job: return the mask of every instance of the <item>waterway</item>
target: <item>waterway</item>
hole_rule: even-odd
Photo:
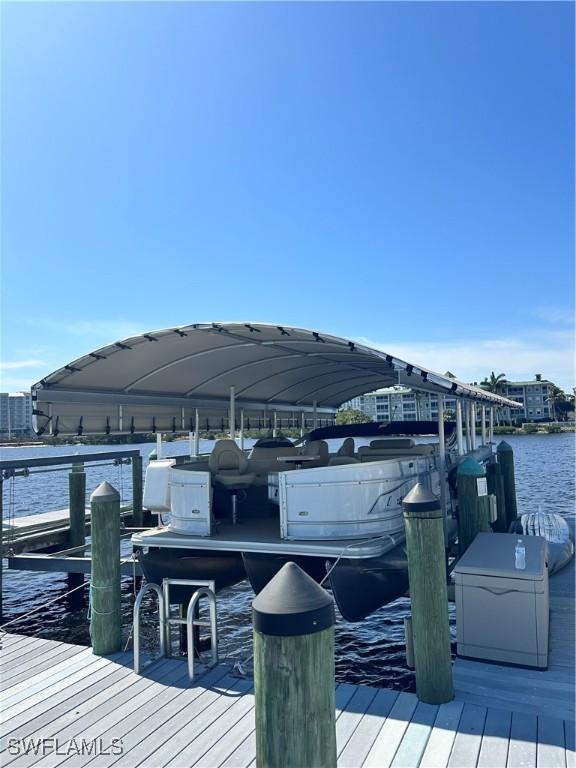
[[[403,621],[410,611],[409,600],[400,599],[380,609],[360,624],[347,623],[339,616],[336,631],[336,674],[339,681],[391,687],[401,690],[414,690],[414,674],[405,666]],[[541,509],[566,516],[575,514],[575,435],[571,433],[510,436],[503,438],[514,448],[519,513]],[[81,608],[71,605],[66,597],[47,606],[47,602],[67,592],[67,577],[63,574],[4,571],[4,624],[11,622],[9,629],[20,633],[89,645],[89,635],[86,597]],[[254,594],[246,582],[221,592],[218,599],[221,660],[237,663],[249,672],[252,642],[251,604]],[[27,515],[65,507],[67,503],[68,471],[35,473],[26,478],[18,478],[4,483],[4,517]],[[126,502],[131,500],[131,468],[109,466],[87,467],[87,497],[105,478],[117,488]],[[101,450],[122,450],[120,446],[74,446],[2,448],[2,459],[91,453]],[[129,641],[134,596],[132,578],[124,578],[122,586],[123,629],[124,642]],[[187,454],[188,442],[176,441],[165,446],[167,455]],[[146,460],[154,445],[147,443],[124,448],[139,449]],[[454,609],[450,606],[450,620],[454,640],[455,622]],[[211,449],[207,441],[201,445],[202,452]],[[127,542],[123,547],[127,554],[131,549]]]

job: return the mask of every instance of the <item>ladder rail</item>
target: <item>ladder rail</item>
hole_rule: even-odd
[[[139,674],[141,670],[140,659],[140,619],[141,605],[144,597],[148,591],[154,591],[158,598],[159,610],[160,644],[160,653],[161,657],[166,657],[166,633],[165,629],[166,621],[166,605],[164,595],[160,587],[154,583],[148,582],[142,586],[135,600],[133,615],[134,637],[134,673]]]
[[[205,581],[197,580],[174,579],[164,578],[161,586],[151,582],[144,583],[136,597],[133,613],[134,649],[134,672],[139,675],[142,670],[140,655],[141,645],[141,626],[140,622],[142,601],[149,591],[153,591],[158,597],[159,613],[160,647],[160,656],[166,658],[171,655],[171,642],[170,629],[172,625],[186,625],[188,674],[191,681],[194,681],[194,627],[210,628],[212,661],[211,666],[215,666],[218,662],[217,609],[214,580]],[[196,588],[188,604],[186,619],[170,617],[170,601],[169,590],[171,585],[186,586]],[[194,617],[199,601],[205,597],[209,603],[209,621]]]
[[[189,603],[187,613],[187,634],[188,656],[188,672],[190,680],[194,681],[194,649],[193,630],[194,626],[207,626],[207,622],[201,621],[194,617],[196,607],[200,599],[204,597],[208,598],[210,619],[209,623],[211,634],[211,642],[212,662],[211,666],[215,666],[218,662],[217,614],[215,593],[209,587],[202,587],[195,592]]]

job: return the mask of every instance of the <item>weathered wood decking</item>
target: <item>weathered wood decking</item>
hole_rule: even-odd
[[[234,676],[224,664],[206,672],[193,684],[189,684],[185,662],[175,659],[160,661],[141,677],[132,672],[132,654],[118,654],[109,658],[96,658],[88,648],[58,642],[2,633],[1,670],[0,763],[15,768],[36,765],[46,768],[64,764],[66,768],[123,766],[127,768],[255,766],[253,681]],[[420,703],[413,694],[342,683],[336,688],[339,767],[413,768],[576,768],[574,724],[574,562],[550,580],[551,624],[549,670],[539,671],[457,659],[454,668],[456,699],[439,707]],[[108,754],[113,739],[121,740],[122,754]]]
[[[195,684],[189,684],[185,663],[176,659],[160,661],[143,676],[133,674],[131,654],[121,654],[105,659],[94,656],[88,648],[14,635],[2,635],[2,699],[0,752],[2,765],[23,768],[27,766],[116,766],[156,768],[163,766],[251,766],[255,762],[253,681],[235,677],[224,664],[204,673]],[[458,692],[455,700],[439,707],[420,703],[413,694],[342,683],[337,686],[337,734],[340,767],[371,766],[375,768],[421,766],[429,768],[479,766],[486,768],[529,766],[536,768],[574,767],[574,721],[551,717],[545,708],[537,715],[463,701]],[[122,754],[103,754],[113,749],[113,739],[121,740]]]

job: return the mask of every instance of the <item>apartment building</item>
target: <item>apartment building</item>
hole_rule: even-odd
[[[538,373],[535,379],[530,381],[511,381],[505,382],[502,388],[502,394],[522,405],[523,410],[504,408],[502,415],[505,421],[526,422],[554,419],[553,404],[549,401],[550,389],[555,385],[548,380],[542,378]]]
[[[355,398],[341,406],[341,410],[350,409],[358,410],[370,416],[373,421],[383,421],[436,420],[438,416],[438,398],[436,394],[418,391],[402,386],[394,386],[377,390]],[[455,419],[456,399],[449,397],[445,397],[444,406],[446,411],[451,412]]]
[[[438,400],[435,394],[415,391],[400,385],[379,390],[354,398],[342,406],[340,410],[349,409],[359,410],[375,421],[436,420],[438,415]],[[519,423],[554,419],[553,407],[549,399],[550,391],[554,384],[548,380],[544,379],[538,374],[534,380],[517,382],[509,381],[503,382],[499,393],[522,405],[522,409],[512,410],[508,408],[499,409],[498,413],[500,420]],[[446,395],[445,400],[445,410],[451,418],[455,418],[456,400]]]
[[[31,434],[32,430],[32,407],[31,394],[28,392],[18,392],[14,393],[0,393],[0,433],[4,436],[23,436]]]

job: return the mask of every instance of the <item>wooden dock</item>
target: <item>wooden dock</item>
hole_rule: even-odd
[[[0,750],[3,765],[22,766],[116,766],[158,768],[165,766],[251,766],[255,764],[253,680],[237,677],[225,664],[203,673],[194,684],[189,684],[185,662],[178,659],[159,660],[143,677],[132,673],[132,655],[125,653],[106,658],[95,657],[89,648],[5,633],[2,637],[2,735]],[[445,768],[575,768],[574,703],[574,562],[550,580],[551,625],[549,670],[539,671],[457,659],[454,670],[456,698],[441,706],[422,704],[414,694],[342,683],[336,688],[338,761],[339,767]],[[112,739],[121,739],[122,754],[103,754],[111,749]]]
[[[180,659],[158,660],[141,677],[133,674],[131,653],[121,653],[105,658],[94,656],[90,648],[1,632],[1,722],[0,759],[3,766],[51,768],[63,764],[68,768],[121,766],[132,768],[255,766],[254,705],[253,682],[224,665],[203,672],[193,684],[188,681],[186,664]],[[576,768],[575,737],[575,673],[574,669],[575,561],[550,579],[551,612],[549,669],[542,671],[457,659],[454,666],[455,700],[437,707],[419,702],[415,694],[341,683],[336,687],[338,764],[342,768],[417,768]]]

